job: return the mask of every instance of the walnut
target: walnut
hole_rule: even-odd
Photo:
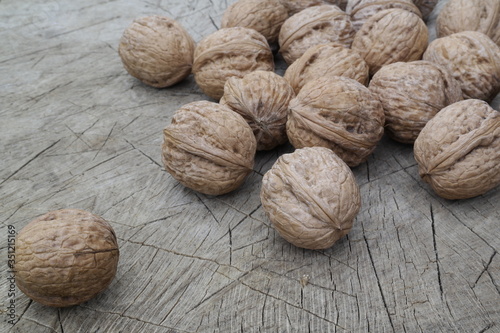
[[[380,98],[385,114],[385,124],[386,132],[396,141],[410,144],[414,142],[421,130],[432,117],[443,108],[463,99],[460,85],[444,67],[434,63],[421,60],[412,62],[400,62],[384,66],[374,75],[369,84],[369,89]]]
[[[193,40],[186,30],[176,21],[167,17],[157,16],[149,16],[134,20],[132,24],[125,30],[120,40],[118,51],[124,66],[128,73],[148,85],[159,88],[167,87],[176,84],[191,74],[195,44]]]
[[[200,41],[195,49],[193,69],[195,80],[198,85],[205,94],[214,99],[218,100],[222,97],[224,90],[224,85],[227,79],[234,76],[241,77],[250,72],[258,70],[263,70],[274,71],[274,60],[272,52],[267,41],[263,35],[253,29],[242,27],[232,27],[230,28],[223,28],[207,36]]]
[[[214,102],[204,101],[197,101],[186,104],[176,111],[169,126],[163,130],[164,138],[162,149],[162,160],[167,171],[178,181],[185,186],[201,193],[212,195],[221,195],[232,191],[242,185],[246,177],[252,170],[256,148],[256,140],[250,127],[241,116],[227,107]]]
[[[357,32],[365,22],[369,18],[380,11],[393,8],[397,8],[409,11],[421,17],[421,12],[414,3],[410,0],[398,0],[394,1],[378,0],[349,0],[346,8],[346,12],[351,16],[351,21],[354,28]]]
[[[286,134],[286,122],[288,109],[288,105],[291,99],[295,97],[295,93],[287,80],[273,72],[267,71],[256,71],[246,75],[242,78],[233,77],[227,80],[224,89],[224,94],[219,103],[226,106],[238,113],[245,119],[252,129],[257,141],[257,150],[269,150],[288,141]]]
[[[493,40],[496,44],[500,46],[500,1],[496,0],[478,0],[474,1],[466,0],[449,0],[442,8],[436,20],[436,29],[438,37],[442,37],[463,31],[478,31],[484,33]]]
[[[465,31],[436,39],[430,43],[426,51],[423,56],[423,59],[440,64],[446,68],[452,75],[456,79],[460,82],[464,98],[479,99],[487,101],[491,100],[497,95],[500,90],[500,47],[493,42],[490,38],[481,32],[471,31]]]
[[[369,75],[369,67],[359,53],[355,51],[333,43],[316,45],[311,47],[298,59],[286,69],[284,76],[290,83],[296,93],[298,93],[305,83],[317,78],[324,76],[344,76],[355,80],[365,85],[368,83]]]
[[[500,184],[500,112],[494,110],[486,102],[475,99],[470,99],[455,103],[443,109],[432,119],[428,122],[419,135],[414,144],[414,155],[419,167],[419,174],[425,182],[429,183],[433,190],[440,196],[447,199],[465,199],[481,195],[494,188]]]
[[[32,299],[44,305],[58,307],[66,307],[76,305],[88,301],[107,288],[116,274],[119,257],[119,251],[116,236],[111,226],[102,218],[86,211],[75,209],[62,209],[44,214],[27,224],[17,235],[15,252],[16,258],[15,268],[17,285],[22,292]]]
[[[281,4],[279,0],[240,0],[227,7],[222,18],[221,27],[224,28],[240,26],[254,29],[263,35],[267,40],[270,45],[277,42],[280,29],[283,23],[288,17],[288,10]]]
[[[323,77],[311,81],[306,84],[289,104],[289,113],[286,128],[290,143],[296,148],[319,146],[330,148],[350,166],[354,167],[365,161],[375,148],[378,141],[382,138],[384,131],[384,113],[381,103],[374,94],[369,91],[367,87],[354,80],[338,76],[333,78]]]
[[[436,6],[439,0],[413,0],[413,3],[417,6],[421,13],[424,20],[427,20],[432,12]]]
[[[291,16],[307,8],[312,6],[325,5],[337,5],[340,9],[345,10],[348,0],[280,0],[283,5],[287,8],[290,17]]]
[[[349,232],[359,211],[361,203],[359,188],[352,172],[348,166],[334,153],[330,149],[322,147],[309,147],[296,150],[292,153],[281,155],[271,169],[263,177],[260,196],[263,207],[273,226],[284,239],[298,247],[310,249],[325,249],[330,247]]]
[[[279,36],[280,52],[287,64],[290,65],[312,46],[319,44],[334,42],[346,47],[350,47],[354,36],[355,31],[353,30],[349,15],[334,5],[322,5],[309,7],[288,18],[283,24]]]
[[[370,75],[374,74],[384,65],[402,61],[406,62],[420,59],[426,48],[428,43],[428,30],[426,25],[420,17],[413,13],[402,9],[394,8],[381,11],[371,17],[367,20],[356,34],[352,45],[352,49],[358,51],[370,67]]]

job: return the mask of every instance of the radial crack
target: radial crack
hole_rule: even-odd
[[[368,241],[365,235],[363,236],[364,240],[367,247],[367,249],[370,260],[376,279],[379,291],[380,294],[386,311],[389,322],[393,331],[394,332],[395,332],[394,325],[392,321],[392,320],[384,294],[378,275],[377,270],[375,266],[373,258],[370,247],[368,243]]]
[[[432,203],[430,206],[431,225],[432,231],[433,246],[435,257],[437,273],[437,275],[439,287],[441,299],[443,299],[443,289],[441,277],[441,273],[440,269],[438,252],[437,247],[436,237],[435,222]]]

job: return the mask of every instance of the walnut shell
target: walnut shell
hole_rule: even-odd
[[[354,30],[358,31],[361,27],[367,20],[369,18],[379,12],[384,10],[393,8],[397,8],[409,11],[421,17],[422,17],[421,12],[413,2],[412,0],[398,0],[394,1],[378,0],[349,0],[346,8],[346,12],[351,16],[351,20]]]
[[[22,229],[17,236],[15,253],[16,257],[15,269],[16,273],[16,284],[22,292],[35,301],[48,306],[65,307],[76,305],[89,300],[107,288],[116,274],[119,257],[119,251],[116,236],[111,226],[102,218],[86,211],[77,209],[62,209],[55,211],[49,212],[33,220]]]
[[[290,65],[312,46],[319,44],[334,42],[346,47],[350,47],[354,36],[355,31],[353,30],[349,15],[334,5],[322,5],[309,7],[288,18],[283,24],[279,36],[280,52],[287,64]]]
[[[290,83],[296,94],[308,82],[314,79],[325,76],[344,76],[355,80],[365,85],[368,83],[369,75],[369,67],[361,56],[355,51],[333,43],[316,45],[311,47],[298,59],[286,69],[284,76]]]
[[[251,28],[262,34],[270,44],[277,42],[280,29],[283,23],[288,17],[288,10],[281,4],[280,0],[239,0],[231,5],[224,11],[221,23],[221,28],[235,27],[237,26]]]
[[[447,199],[464,199],[481,195],[494,188],[500,184],[500,112],[494,110],[486,102],[475,99],[470,99],[455,103],[441,110],[423,129],[414,144],[414,154],[419,167],[419,174],[425,182],[429,183],[433,190],[440,196]]]
[[[365,161],[375,148],[384,133],[384,113],[381,103],[374,94],[369,91],[367,87],[354,80],[338,76],[333,78],[326,77],[318,78],[307,83],[289,104],[289,112],[286,129],[290,143],[296,148],[318,146],[330,148],[350,166],[354,167]]]
[[[286,125],[288,106],[291,99],[295,97],[295,93],[287,80],[273,72],[267,71],[256,71],[246,75],[242,78],[233,77],[227,80],[224,89],[224,94],[219,103],[226,106],[238,113],[245,119],[252,129],[257,141],[257,150],[269,150],[288,141],[286,134]]]
[[[413,0],[413,3],[417,6],[421,13],[424,20],[427,20],[432,12],[436,6],[439,0]]]
[[[369,84],[369,89],[380,98],[385,114],[385,130],[396,141],[409,144],[413,143],[424,126],[435,114],[445,107],[463,99],[460,85],[444,67],[434,63],[421,60],[412,62],[400,62],[384,66],[374,75]]]
[[[420,17],[413,13],[399,8],[394,8],[381,11],[370,17],[356,34],[352,45],[352,49],[358,51],[370,67],[370,75],[374,74],[384,65],[401,61],[405,62],[417,60],[420,60],[428,44],[428,30],[426,25]]]
[[[327,5],[329,4],[338,6],[340,9],[345,10],[348,0],[280,0],[282,4],[286,7],[290,16],[291,16],[307,8],[312,6]]]
[[[351,170],[338,156],[329,149],[321,147],[310,147],[296,150],[292,153],[281,155],[270,170],[263,177],[260,196],[263,207],[273,226],[284,239],[298,247],[310,249],[325,249],[330,247],[349,232],[359,211],[361,203],[359,188]]]
[[[162,160],[166,169],[174,178],[185,186],[201,193],[212,195],[221,195],[232,191],[242,185],[248,174],[252,171],[256,149],[256,140],[250,127],[242,117],[225,106],[210,101],[197,101],[186,104],[176,111],[169,126],[163,130],[164,138],[162,149]]]
[[[258,70],[263,70],[274,71],[274,60],[272,52],[267,41],[263,35],[253,29],[242,27],[230,27],[221,29],[207,36],[200,41],[195,49],[193,69],[195,80],[198,85],[205,94],[214,99],[219,100],[222,96],[224,92],[224,85],[227,79],[234,76],[241,77],[250,72]]]
[[[167,87],[176,84],[191,74],[195,44],[188,32],[176,21],[167,17],[157,16],[156,15],[136,19],[124,32],[120,40],[118,51],[123,64],[128,73],[148,85],[159,88]]]
[[[436,20],[436,29],[438,37],[442,37],[463,31],[478,31],[484,33],[493,40],[496,44],[500,46],[500,1],[496,0],[478,0],[474,1],[468,0],[449,0],[442,8]]]
[[[445,67],[451,73],[454,78],[460,82],[464,98],[478,99],[489,101],[493,99],[500,91],[500,47],[493,42],[490,38],[481,32],[473,31],[465,31],[436,39],[430,43],[422,59],[437,63]]]

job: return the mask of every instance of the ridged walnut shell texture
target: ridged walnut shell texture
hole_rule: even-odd
[[[253,29],[242,27],[232,27],[230,28],[223,28],[207,36],[200,41],[195,49],[194,58],[193,71],[196,83],[206,95],[216,100],[220,99],[224,92],[224,85],[227,79],[231,77],[241,77],[250,72],[258,70],[263,70],[274,71],[274,57],[267,41],[263,35]]]
[[[460,82],[464,98],[477,99],[488,101],[492,100],[500,91],[500,47],[493,42],[489,37],[480,32],[472,31],[465,31],[436,39],[430,43],[422,59],[440,64],[448,70],[456,80]]]
[[[282,4],[286,7],[290,16],[291,16],[309,7],[323,5],[337,5],[340,9],[345,10],[348,0],[280,0]]]
[[[447,106],[463,99],[460,85],[444,67],[434,63],[420,60],[412,62],[400,62],[384,66],[374,75],[369,84],[369,89],[380,98],[385,114],[385,127],[387,134],[397,141],[409,144],[413,143],[424,126],[431,119],[442,109]]]
[[[349,0],[346,8],[346,12],[351,16],[351,20],[354,30],[358,31],[361,27],[367,20],[369,18],[379,12],[386,9],[397,8],[409,11],[421,17],[421,13],[417,6],[413,2],[412,0],[398,0],[394,1],[380,0]]]
[[[350,47],[354,37],[355,32],[352,26],[349,15],[334,5],[317,6],[309,7],[288,18],[283,24],[279,36],[280,52],[287,64],[290,65],[307,51],[311,47],[315,45],[334,42],[348,48]]]
[[[186,30],[176,21],[167,17],[157,16],[149,16],[136,19],[124,32],[120,40],[118,51],[124,66],[128,73],[148,85],[159,88],[167,87],[179,82],[191,74],[195,44],[193,40]]]
[[[237,26],[251,28],[262,34],[270,44],[277,42],[280,29],[283,23],[288,17],[288,10],[281,4],[279,0],[239,0],[231,5],[224,11],[221,23],[221,28],[235,27]]]
[[[402,61],[407,62],[421,59],[422,55],[426,49],[428,42],[428,30],[426,25],[421,18],[417,15],[408,11],[396,8],[381,11],[370,17],[356,34],[352,45],[352,49],[358,52],[364,59],[370,67],[370,75],[374,74],[383,66],[388,64]]]
[[[75,209],[63,209],[44,214],[27,224],[19,233],[16,240],[16,261],[15,265],[17,285],[22,292],[35,301],[48,306],[65,307],[76,305],[89,300],[107,288],[116,274],[119,257],[119,251],[116,236],[111,226],[102,218],[86,211]]]
[[[287,80],[273,72],[267,71],[256,71],[246,75],[242,78],[231,77],[226,83],[224,89],[224,94],[219,103],[228,107],[239,114],[245,119],[252,129],[257,141],[257,150],[269,150],[288,141],[286,134],[286,124],[289,101],[296,96]]]
[[[455,103],[441,110],[423,129],[414,144],[414,154],[419,167],[419,174],[425,182],[429,183],[433,190],[440,196],[447,199],[465,199],[481,195],[494,188],[500,184],[500,112],[493,109],[485,102],[480,100],[470,99]]]
[[[167,171],[177,180],[185,186],[201,193],[212,195],[220,195],[233,191],[243,184],[247,176],[252,170],[256,148],[256,140],[250,127],[241,116],[225,106],[210,101],[197,101],[186,104],[176,111],[169,126],[164,129],[164,139],[162,147],[162,160]]]
[[[436,29],[438,37],[442,37],[463,31],[478,31],[484,33],[493,40],[496,44],[500,46],[500,0],[478,0],[474,1],[468,0],[449,0],[442,8],[436,20]]]
[[[351,78],[365,85],[368,83],[369,75],[369,68],[365,61],[356,51],[349,49],[337,44],[330,43],[317,45],[311,47],[298,59],[286,69],[284,76],[290,83],[296,94],[308,82],[314,79],[325,76],[331,77],[336,76],[341,76]]]
[[[263,207],[273,226],[284,239],[298,247],[309,249],[325,249],[330,247],[349,232],[358,213],[361,205],[360,192],[352,171],[337,155],[327,148],[319,147],[297,149],[292,153],[281,155],[271,169],[263,177],[260,196]]]
[[[439,0],[413,0],[413,3],[417,6],[421,13],[424,20],[427,20],[432,12],[436,6]]]
[[[365,161],[375,148],[384,133],[384,112],[381,104],[377,97],[369,91],[367,87],[354,80],[343,77],[328,78],[322,77],[306,84],[295,98],[289,104],[289,113],[287,123],[287,133],[290,143],[296,148],[319,146],[331,149],[350,166],[354,167]]]

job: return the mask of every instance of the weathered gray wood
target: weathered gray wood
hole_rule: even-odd
[[[231,194],[215,197],[198,194],[178,184],[162,168],[160,150],[162,131],[178,106],[205,98],[191,77],[169,89],[156,89],[145,86],[125,73],[116,50],[121,33],[135,17],[153,14],[168,15],[183,24],[197,41],[217,29],[223,11],[231,1],[129,0],[50,1],[30,0],[26,1],[0,0],[0,242],[0,270],[7,272],[7,227],[12,224],[18,231],[32,219],[50,210],[68,207],[86,209],[104,217],[112,224],[119,238],[121,256],[117,277],[104,293],[80,306],[64,309],[48,308],[31,301],[17,289],[15,326],[7,322],[8,289],[7,274],[2,274],[0,294],[1,332],[431,332],[500,332],[500,226],[500,188],[473,199],[454,201],[440,199],[420,180],[411,147],[384,138],[368,161],[353,169],[362,192],[362,208],[349,235],[326,251],[307,251],[288,244],[273,230],[261,207],[259,198],[260,180],[279,155],[292,150],[290,146],[256,154],[255,170],[243,187]],[[283,73],[285,65],[280,61],[276,72]],[[492,104],[499,109],[499,97]],[[431,39],[435,36],[431,23]]]

